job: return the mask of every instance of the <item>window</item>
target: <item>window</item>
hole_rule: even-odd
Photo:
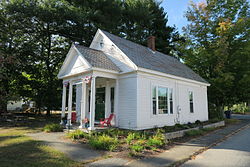
[[[194,111],[193,98],[193,92],[191,91],[189,91],[189,97],[190,109],[190,113],[193,113]]]
[[[111,113],[114,113],[114,91],[115,91],[114,87],[111,87],[111,91],[110,89],[111,93],[110,99],[111,103]]]
[[[170,105],[169,103],[170,107],[170,114],[173,114],[173,90],[171,87],[169,90],[169,101]]]
[[[168,112],[168,90],[167,88],[159,87],[158,88],[158,114],[167,114]]]
[[[160,87],[154,86],[152,90],[152,105],[153,115],[162,114],[173,114],[173,90],[172,88]]]
[[[153,114],[156,115],[156,109],[157,105],[156,98],[156,87],[154,87],[153,90],[152,95],[153,109]]]

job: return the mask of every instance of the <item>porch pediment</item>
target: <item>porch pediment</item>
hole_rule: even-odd
[[[85,71],[87,71],[92,67],[89,63],[81,54],[73,44],[67,55],[62,67],[61,68],[59,73],[58,76],[59,79],[63,79],[62,78],[74,75],[81,73]]]

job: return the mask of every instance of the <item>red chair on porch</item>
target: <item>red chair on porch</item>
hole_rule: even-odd
[[[114,116],[114,114],[109,114],[111,115],[107,118],[103,119],[100,120],[100,123],[101,127],[104,127],[105,124],[110,127],[111,126],[111,122]]]

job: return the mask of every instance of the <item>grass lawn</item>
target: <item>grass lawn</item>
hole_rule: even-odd
[[[57,167],[82,166],[81,164],[72,160],[67,157],[62,153],[57,151],[46,145],[43,142],[34,140],[24,134],[31,132],[40,131],[42,128],[43,123],[48,122],[46,121],[44,122],[39,119],[40,121],[39,125],[34,123],[34,126],[26,125],[15,127],[5,127],[1,126],[0,129],[0,166],[3,167]]]

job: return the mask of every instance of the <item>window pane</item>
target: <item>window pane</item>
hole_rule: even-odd
[[[189,98],[190,108],[190,112],[193,113],[194,111],[193,98],[193,92],[191,91],[189,91]]]
[[[168,113],[168,90],[167,88],[159,87],[158,88],[158,110],[159,114],[164,114]]]
[[[170,108],[170,114],[173,114],[173,90],[171,87],[169,90],[169,94]]]
[[[156,100],[156,87],[154,87],[152,91],[152,100],[153,110],[153,114],[156,115],[156,103],[157,105]]]

